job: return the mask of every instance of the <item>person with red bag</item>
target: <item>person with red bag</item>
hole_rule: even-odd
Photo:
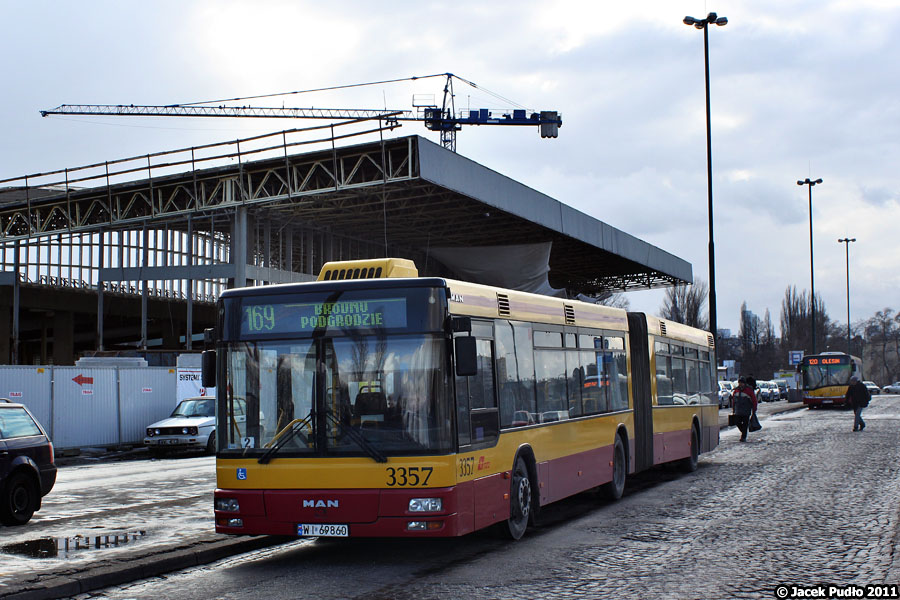
[[[732,406],[735,417],[735,424],[741,432],[740,442],[746,442],[751,417],[757,408],[757,399],[753,389],[749,384],[745,377],[740,377],[738,386],[732,394]]]

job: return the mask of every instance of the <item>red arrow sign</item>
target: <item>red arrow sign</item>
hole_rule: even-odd
[[[93,377],[86,377],[80,374],[75,377],[71,380],[81,386],[84,384],[93,384]]]

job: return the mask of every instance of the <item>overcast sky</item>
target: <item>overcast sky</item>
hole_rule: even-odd
[[[691,262],[695,276],[708,280],[708,250],[703,33],[681,23],[686,14],[699,18],[714,10],[730,22],[710,30],[710,59],[718,325],[737,332],[741,302],[761,317],[769,309],[778,334],[780,304],[788,285],[810,289],[808,195],[797,179],[824,179],[813,191],[815,283],[831,318],[846,323],[846,278],[843,236],[858,238],[850,247],[851,320],[856,322],[887,306],[900,310],[900,2],[887,0],[568,2],[559,1],[351,2],[252,1],[56,2],[0,0],[5,33],[0,38],[4,82],[0,179],[299,126],[287,121],[41,117],[37,111],[64,103],[167,104],[281,92],[448,72],[478,83],[479,91],[456,84],[457,107],[512,108],[482,90],[487,89],[530,109],[561,111],[564,123],[557,140],[544,140],[533,128],[471,127],[458,133],[459,153]],[[270,102],[299,107],[410,108],[412,93],[442,95],[441,79],[433,79],[313,96],[290,96]],[[632,309],[659,313],[662,291],[628,293]],[[439,141],[420,124],[406,124],[396,135],[418,134]]]

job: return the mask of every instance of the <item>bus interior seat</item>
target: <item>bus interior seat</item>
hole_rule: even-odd
[[[368,392],[361,392],[357,395],[354,407],[354,416],[359,417],[377,415],[384,416],[387,411],[387,403],[385,394],[380,391],[372,391]]]

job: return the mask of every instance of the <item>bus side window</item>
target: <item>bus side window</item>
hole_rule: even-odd
[[[565,356],[565,352],[557,350],[535,350],[535,359],[537,390],[537,406],[541,421],[553,421],[568,418],[567,382]]]
[[[717,398],[712,392],[714,385],[711,376],[712,371],[710,367],[708,352],[701,352],[699,367],[700,389],[701,394],[704,398],[703,402],[707,404],[712,404],[717,403]]]
[[[656,371],[657,405],[669,405],[673,404],[673,383],[671,375],[672,371],[670,363],[671,359],[669,356],[657,353],[655,357]]]
[[[584,370],[579,364],[579,352],[572,350],[565,351],[566,363],[566,370],[569,379],[567,383],[568,393],[568,412],[570,417],[580,416],[584,413],[582,405],[582,393],[585,379]]]
[[[517,414],[518,370],[514,336],[512,326],[508,321],[501,320],[495,322],[495,330],[497,391],[501,422],[501,427],[519,426],[527,424],[527,418]]]
[[[515,410],[521,420],[536,422],[535,372],[533,342],[533,334],[530,324],[522,323],[513,323],[513,329],[517,367],[518,369],[518,381]]]
[[[487,339],[478,339],[476,344],[478,371],[474,377],[456,377],[457,413],[458,440],[460,445],[493,441],[499,435],[499,419],[495,391],[492,341]]]
[[[458,442],[461,447],[471,443],[470,414],[468,382],[469,377],[456,376],[455,386],[456,390],[457,418],[457,428]]]
[[[478,372],[472,379],[470,387],[471,409],[486,408],[493,408],[497,406],[494,391],[493,353],[491,340],[479,339],[476,344]]]
[[[674,386],[674,391],[673,396],[674,404],[679,404],[683,405],[687,403],[687,385],[684,362],[683,358],[672,357],[671,362],[672,374]]]

